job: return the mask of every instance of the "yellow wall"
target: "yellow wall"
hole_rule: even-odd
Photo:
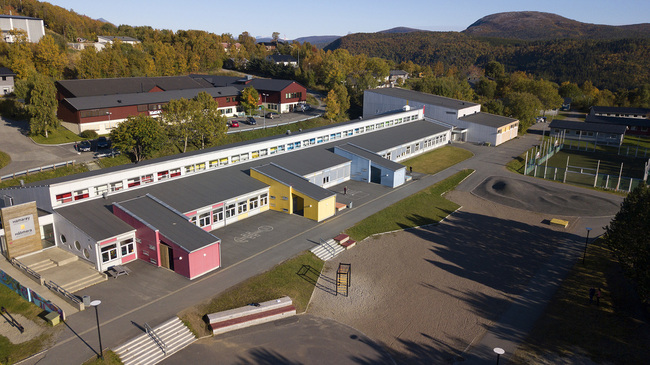
[[[332,216],[335,214],[335,196],[319,201],[307,196],[294,191],[294,194],[304,199],[304,215],[305,217],[319,222]]]
[[[292,197],[291,199],[292,188],[268,177],[256,171],[251,169],[250,173],[252,177],[270,186],[269,191],[269,209],[282,212],[286,208],[285,212],[292,213]],[[275,199],[270,198],[274,195]],[[287,197],[286,201],[283,197]]]

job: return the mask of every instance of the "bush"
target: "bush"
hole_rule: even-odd
[[[79,136],[85,139],[94,139],[98,137],[98,133],[93,130],[85,130],[79,134]]]
[[[0,115],[6,118],[14,120],[29,120],[29,114],[22,104],[15,100],[10,98],[0,99]]]

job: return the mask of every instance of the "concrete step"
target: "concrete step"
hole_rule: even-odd
[[[192,343],[196,339],[189,329],[182,323],[178,317],[174,317],[153,329],[166,346],[166,354],[146,332],[113,349],[117,353],[124,365],[143,364],[155,364]]]
[[[78,280],[71,284],[67,284],[63,287],[71,293],[75,292],[94,285],[107,280],[106,275],[97,272],[97,275],[91,276]]]
[[[35,271],[40,273],[40,272],[57,266],[52,260],[48,259],[35,263],[29,265],[29,268]]]
[[[332,239],[326,242],[319,245],[309,250],[322,260],[326,261],[336,256],[345,250],[345,248],[338,244]]]
[[[78,257],[74,255],[69,255],[64,257],[58,258],[54,258],[50,260],[53,261],[56,266],[62,266],[78,260]]]

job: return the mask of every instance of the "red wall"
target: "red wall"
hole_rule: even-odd
[[[189,254],[190,270],[190,279],[193,279],[210,271],[220,267],[220,242]]]
[[[281,95],[281,102],[282,104],[289,103],[293,102],[306,101],[306,97],[307,93],[305,87],[295,82],[294,82],[288,86],[284,89],[282,90]],[[294,98],[288,99],[285,97],[287,92],[288,93],[294,93],[297,92],[302,92],[302,96],[299,98]]]
[[[160,261],[158,249],[159,241],[159,236],[158,231],[154,231],[143,223],[133,217],[127,213],[123,211],[117,206],[113,205],[113,213],[119,218],[136,229],[136,247],[137,257],[154,265],[159,266]],[[150,246],[154,246],[152,250]]]

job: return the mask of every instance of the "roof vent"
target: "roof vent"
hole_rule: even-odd
[[[105,192],[103,193],[102,194],[103,199],[107,199],[107,193]]]
[[[410,111],[411,109],[412,108],[408,105],[406,105],[401,109],[404,111]]]
[[[122,100],[120,99],[117,100],[118,103],[122,103]]]
[[[291,133],[291,130],[287,130],[286,133],[288,135],[292,134]]]

